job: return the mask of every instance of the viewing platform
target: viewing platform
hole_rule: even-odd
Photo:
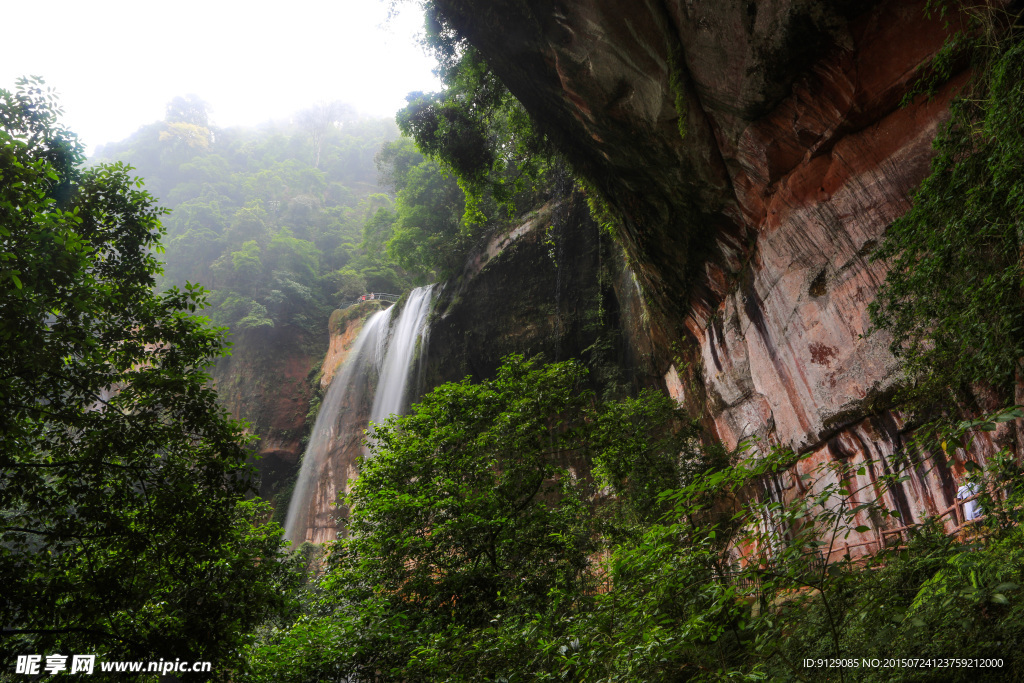
[[[343,309],[367,301],[381,301],[390,304],[397,302],[401,295],[395,294],[376,292],[371,292],[361,296],[357,299],[342,303],[338,308]]]

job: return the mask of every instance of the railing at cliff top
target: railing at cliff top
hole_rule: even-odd
[[[371,292],[358,299],[342,303],[338,308],[343,309],[367,301],[382,301],[386,303],[396,303],[401,296],[395,294],[375,292]]]

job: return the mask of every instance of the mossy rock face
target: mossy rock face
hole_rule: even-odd
[[[222,404],[232,415],[249,423],[251,432],[261,439],[254,447],[255,465],[261,475],[260,494],[269,500],[282,482],[293,474],[299,461],[312,391],[309,378],[319,364],[326,349],[327,334],[309,340],[299,328],[285,326],[244,330],[231,335],[231,356],[219,359],[211,372]]]
[[[766,3],[743,0],[615,3],[605,0],[553,3],[535,0],[431,0],[440,15],[476,49],[617,218],[617,232],[650,305],[655,333],[668,343],[700,328],[722,301],[723,290],[707,273],[737,272],[758,232],[753,215],[762,210],[755,185],[774,183],[804,155],[807,146],[818,145],[821,131],[795,129],[798,140],[773,143],[770,135],[751,133],[751,125],[768,117],[809,77],[821,59],[853,50],[867,15],[882,6],[871,21],[893,23],[884,6],[896,7],[899,3],[803,0]],[[857,109],[853,128],[897,103],[888,93]],[[911,8],[891,10],[900,16],[923,9],[923,2]],[[741,158],[751,150],[757,159]],[[744,173],[765,178],[743,179]]]
[[[347,323],[353,320],[365,317],[370,314],[379,310],[383,304],[381,301],[374,300],[372,301],[365,301],[354,304],[343,309],[336,309],[331,313],[328,324],[329,334],[333,336],[342,331]]]
[[[919,66],[933,64],[961,20],[945,21],[931,1],[708,0],[622,3],[605,0],[553,3],[534,0],[430,0],[444,20],[481,55],[585,182],[603,224],[612,226],[636,277],[656,349],[668,356],[673,346],[689,341],[675,369],[707,367],[691,382],[709,398],[717,435],[731,447],[752,435],[769,435],[798,450],[820,448],[839,430],[849,430],[874,413],[899,380],[899,364],[883,335],[871,334],[868,306],[886,276],[884,264],[870,261],[869,252],[912,204],[913,189],[928,175],[932,137],[949,114],[949,101],[971,76],[962,60],[947,61],[947,71],[934,96],[900,104],[920,76]],[[542,325],[540,306],[513,339],[480,337],[497,348],[526,344],[526,337],[551,337],[533,344],[551,351],[571,338]],[[948,192],[954,212],[970,206],[979,192]],[[1017,346],[1002,343],[998,359],[1019,358]],[[1015,184],[1012,174],[1000,184],[997,171],[988,187]],[[1018,71],[1009,70],[1004,84],[1019,83]],[[489,364],[461,369],[480,374]],[[515,284],[529,292],[527,277]]]
[[[576,194],[560,203],[550,221],[516,237],[474,275],[447,282],[436,299],[427,342],[423,390],[468,376],[478,381],[492,376],[503,357],[511,353],[542,354],[549,362],[577,358],[591,366],[593,380],[600,385],[598,366],[613,366],[622,373],[618,381],[636,386],[656,383],[648,333],[636,312],[640,302],[620,304],[619,296],[637,296],[635,288],[619,288],[624,261],[611,241],[591,219],[583,196]]]

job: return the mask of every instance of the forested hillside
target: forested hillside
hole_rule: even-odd
[[[211,124],[206,103],[194,95],[177,97],[167,105],[165,119],[145,126],[124,141],[102,146],[91,163],[118,161],[131,165],[166,212],[157,290],[193,283],[206,288],[208,305],[204,312],[213,325],[227,328],[235,352],[219,361],[213,373],[224,405],[258,436],[263,496],[286,505],[288,487],[318,405],[318,370],[327,345],[327,322],[331,312],[370,292],[401,294],[418,285],[457,275],[471,250],[479,248],[494,231],[553,191],[532,155],[517,150],[495,161],[498,171],[468,183],[449,162],[427,156],[392,121],[358,117],[347,105],[322,103],[296,113],[290,121],[271,122],[255,128],[217,128]],[[507,124],[492,126],[491,140],[476,140],[485,155],[498,141],[512,137]],[[406,132],[417,132],[416,106],[399,122]],[[410,98],[421,108],[433,97],[415,93]],[[499,105],[507,109],[514,103],[501,88]]]
[[[105,145],[95,156],[97,160],[118,160],[132,164],[169,214],[165,217],[164,274],[157,285],[164,288],[190,281],[211,289],[212,320],[237,330],[267,326],[296,325],[319,332],[332,305],[370,290],[401,291],[408,278],[394,268],[379,247],[369,252],[361,248],[366,220],[380,210],[391,211],[394,199],[378,189],[375,158],[383,145],[398,138],[393,122],[355,118],[340,107],[324,105],[296,116],[296,122],[269,123],[257,129],[214,129],[209,127],[204,102],[183,96],[168,105],[167,120],[146,126],[124,142]]]
[[[358,118],[343,104],[321,104],[297,113],[292,121],[269,123],[254,129],[223,129],[210,127],[206,103],[194,96],[182,96],[169,103],[165,120],[145,126],[128,139],[100,147],[92,162],[122,161],[133,167],[169,214],[164,217],[163,276],[157,281],[160,289],[198,282],[211,291],[212,321],[236,331],[261,327],[294,325],[320,333],[331,309],[368,291],[397,292],[456,273],[470,248],[499,222],[530,206],[545,189],[540,182],[525,183],[515,159],[498,160],[506,179],[497,200],[477,183],[470,188],[476,198],[467,212],[465,195],[453,169],[423,155],[409,137],[401,137],[394,121]],[[404,121],[406,132],[416,130],[415,122]],[[496,143],[483,140],[480,153]]]

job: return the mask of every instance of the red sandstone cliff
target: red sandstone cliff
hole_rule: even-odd
[[[908,209],[910,193],[928,172],[931,142],[964,75],[955,78],[934,97],[899,107],[918,70],[934,56],[953,29],[924,15],[924,2],[823,2],[812,0],[666,0],[549,2],[545,0],[495,0],[486,6],[461,0],[435,0],[446,18],[475,46],[571,160],[625,218],[620,232],[642,289],[669,389],[688,399],[667,351],[674,340],[693,338],[703,373],[702,392],[719,438],[731,446],[752,435],[814,456],[772,484],[782,496],[803,493],[796,473],[827,460],[871,460],[861,485],[877,477],[904,438],[901,419],[883,406],[899,377],[884,334],[869,335],[868,305],[885,275],[883,264],[870,262],[869,254],[889,224]],[[949,469],[926,467],[891,493],[887,502],[911,522],[952,504],[955,487]]]

